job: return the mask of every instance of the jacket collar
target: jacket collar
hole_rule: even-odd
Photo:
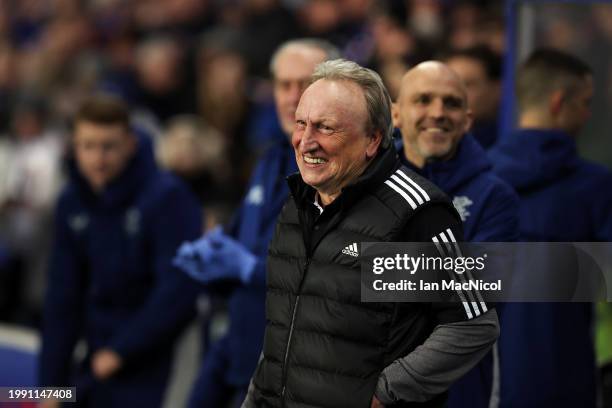
[[[578,166],[579,162],[575,140],[572,136],[562,131],[550,129],[521,129],[503,138],[500,143],[488,152],[491,161],[494,165],[494,171],[514,187],[520,189],[531,188],[546,184],[566,175]]]
[[[472,135],[468,133],[463,136],[458,145],[454,156],[447,160],[432,160],[427,162],[423,168],[418,168],[408,161],[403,151],[403,143],[401,139],[396,143],[402,163],[412,170],[426,178],[435,184],[448,194],[453,195],[463,186],[479,174],[490,170],[492,166],[489,161],[484,150],[475,139]]]

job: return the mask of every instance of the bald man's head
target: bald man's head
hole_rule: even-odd
[[[405,74],[403,78],[398,99],[393,107],[393,115],[394,125],[401,130],[404,146],[404,152],[409,161],[420,168],[429,160],[444,160],[452,157],[460,140],[469,129],[472,122],[472,116],[467,104],[466,89],[458,75],[443,63],[436,61],[427,61],[416,66]]]
[[[464,100],[467,98],[467,92],[462,80],[449,66],[439,61],[426,61],[417,65],[411,69],[403,76],[400,91],[399,99],[402,93],[409,91],[413,84],[425,78],[432,78],[437,81],[443,81],[454,84]]]

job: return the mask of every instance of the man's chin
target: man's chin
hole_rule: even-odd
[[[302,172],[302,178],[305,183],[314,188],[318,190],[319,189],[324,185],[323,181],[322,181],[321,177],[309,174],[306,172]]]

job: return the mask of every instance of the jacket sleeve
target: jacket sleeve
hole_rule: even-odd
[[[82,315],[85,290],[85,266],[79,261],[77,244],[78,239],[68,227],[68,215],[65,209],[65,195],[58,203],[55,215],[55,224],[52,250],[48,272],[48,280],[45,298],[42,328],[42,347],[40,355],[39,380],[39,386],[64,386],[68,385],[73,350],[80,335],[83,321]]]
[[[263,253],[253,253],[257,258],[257,262],[249,283],[247,284],[250,286],[265,289],[266,287],[266,273],[267,251]],[[229,236],[236,240],[239,240],[239,233],[242,222],[247,222],[244,217],[246,202],[246,197],[243,197],[243,200],[240,206],[234,214],[231,221],[226,229]],[[248,191],[257,179],[258,174],[254,174],[247,190]],[[256,172],[261,171],[261,169],[257,167]],[[262,239],[266,239],[263,236]],[[251,248],[245,248],[249,250]]]
[[[438,325],[424,343],[418,347],[405,357],[397,359],[390,365],[384,369],[378,381],[376,392],[377,398],[385,405],[394,403],[398,401],[415,402],[425,402],[446,391],[451,385],[465,374],[485,356],[499,335],[499,325],[496,312],[492,309],[486,313],[472,320]]]
[[[474,306],[483,308],[476,313],[463,301],[432,304],[432,308],[435,328],[426,340],[409,354],[396,360],[384,369],[379,378],[375,394],[383,404],[391,404],[399,401],[412,402],[422,402],[427,401],[446,391],[452,383],[460,378],[479,361],[484,357],[499,335],[499,326],[495,309],[487,309],[485,304]],[[463,236],[460,223],[445,206],[435,205],[423,210],[414,217],[406,227],[403,239],[407,242],[427,242],[443,233],[449,241],[461,242]]]
[[[473,236],[466,237],[467,240],[474,242],[516,242],[519,237],[519,199],[515,192],[508,185],[504,184],[500,181],[494,185],[483,206],[484,209],[478,222],[478,227]]]
[[[172,266],[172,260],[179,245],[185,241],[194,240],[202,233],[202,211],[195,198],[181,184],[177,184],[171,191],[162,197],[152,220],[151,237],[151,253],[153,258],[151,264],[155,278],[155,285],[146,302],[125,328],[114,336],[109,344],[110,348],[118,352],[126,362],[158,349],[170,346],[180,331],[195,316],[195,300],[200,288],[176,268]]]

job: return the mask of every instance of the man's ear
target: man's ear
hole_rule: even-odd
[[[376,132],[369,137],[369,141],[367,146],[366,149],[366,159],[370,159],[376,156],[377,153],[382,142],[382,134],[379,129]]]
[[[472,127],[474,119],[473,118],[473,114],[472,110],[468,108],[466,114],[466,122],[464,128],[463,133],[467,133]]]
[[[130,153],[130,155],[132,155],[137,151],[139,142],[138,143],[138,138],[136,134],[130,129],[127,129],[126,134],[128,146],[128,149]]]
[[[400,122],[400,116],[399,105],[397,102],[393,102],[391,106],[391,110],[393,126],[397,128],[399,128],[401,123]]]
[[[566,96],[565,91],[560,89],[555,91],[551,93],[548,99],[548,105],[551,116],[556,116],[561,110]]]

